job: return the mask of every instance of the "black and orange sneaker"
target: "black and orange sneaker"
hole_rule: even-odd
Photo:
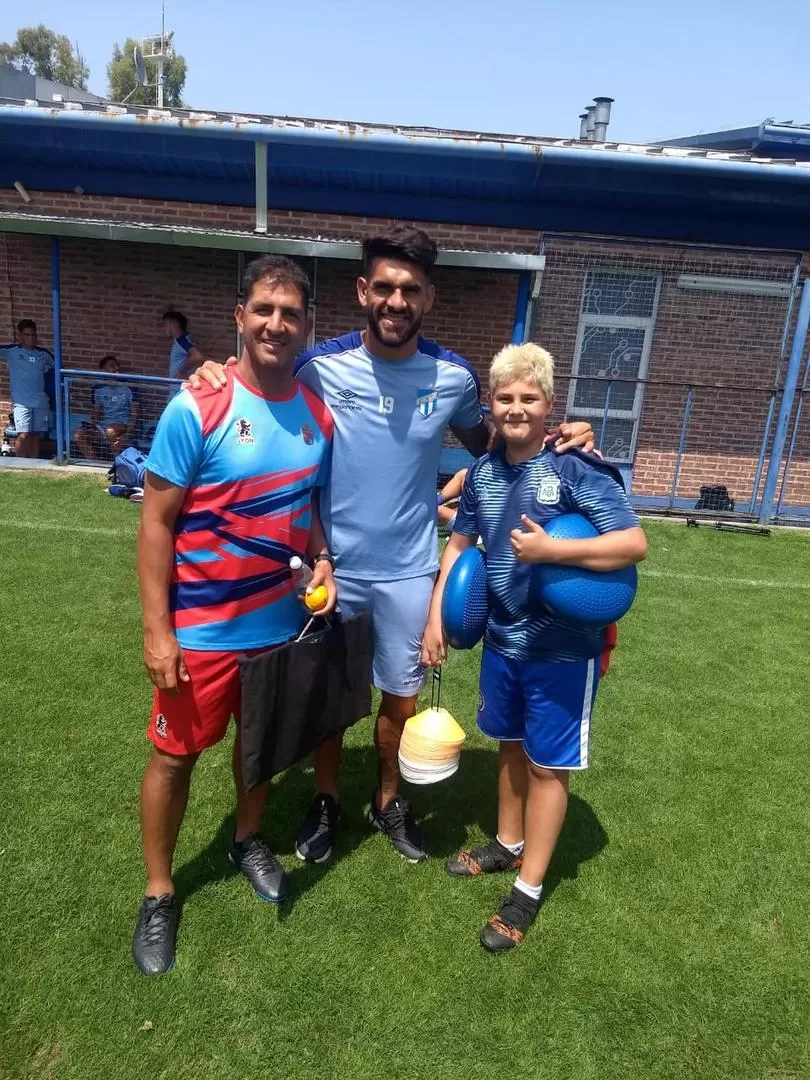
[[[496,873],[519,869],[522,864],[522,853],[517,856],[496,839],[482,847],[462,850],[448,859],[445,865],[447,872],[455,876],[477,876],[483,874]]]
[[[520,944],[534,921],[540,905],[540,900],[534,900],[514,886],[509,895],[483,928],[480,935],[481,944],[490,952],[501,952],[511,950]]]

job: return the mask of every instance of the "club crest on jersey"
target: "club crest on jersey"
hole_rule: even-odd
[[[416,402],[418,411],[423,417],[427,418],[435,411],[438,401],[438,390],[430,388],[417,389],[417,397]]]
[[[254,445],[253,427],[252,422],[244,418],[240,418],[235,421],[237,436],[237,445]]]
[[[305,444],[311,446],[314,442],[314,433],[312,427],[305,423],[301,428],[301,435]]]
[[[560,480],[556,478],[542,480],[537,492],[537,501],[543,505],[554,505],[559,502],[560,494]]]
[[[158,736],[163,739],[167,739],[167,722],[164,714],[158,713],[155,719],[155,729]]]

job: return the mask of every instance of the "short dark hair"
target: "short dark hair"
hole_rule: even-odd
[[[423,230],[404,224],[397,224],[384,231],[363,240],[363,259],[364,273],[368,274],[375,259],[380,258],[393,259],[414,264],[420,267],[429,276],[437,259],[437,245]]]
[[[27,330],[37,331],[36,323],[30,319],[23,319],[18,322],[17,327],[18,332],[22,333]]]
[[[113,354],[106,354],[99,362],[99,368],[103,370],[110,361],[118,362],[117,357]]]
[[[171,320],[176,322],[179,326],[182,333],[186,333],[188,324],[186,317],[178,311],[173,309],[165,312],[162,317],[162,321],[166,321]]]
[[[254,288],[260,281],[267,280],[271,285],[282,284],[292,286],[300,292],[305,313],[309,311],[311,288],[308,276],[296,262],[286,257],[277,255],[265,255],[250,261],[245,267],[242,283],[242,303],[247,302]]]

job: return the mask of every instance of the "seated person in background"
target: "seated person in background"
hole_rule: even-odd
[[[139,406],[136,391],[125,384],[115,381],[105,381],[95,385],[92,390],[92,410],[90,423],[84,422],[75,434],[75,441],[84,456],[88,458],[115,456],[128,445],[139,416]],[[115,375],[121,370],[115,355],[109,354],[102,358],[99,364],[100,370]]]
[[[467,471],[467,467],[456,472],[437,495],[438,503],[438,517],[439,525],[445,527],[448,532],[452,532],[456,518],[456,512]]]

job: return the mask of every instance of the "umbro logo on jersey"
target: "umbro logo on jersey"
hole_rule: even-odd
[[[252,422],[244,418],[240,418],[235,421],[237,436],[237,445],[253,445],[255,441],[254,439]]]
[[[558,503],[560,498],[560,490],[561,484],[558,478],[542,480],[537,492],[537,501],[543,505],[554,505]]]
[[[360,410],[361,406],[357,398],[357,393],[347,387],[336,394],[337,400],[333,403],[337,409],[355,411]]]

